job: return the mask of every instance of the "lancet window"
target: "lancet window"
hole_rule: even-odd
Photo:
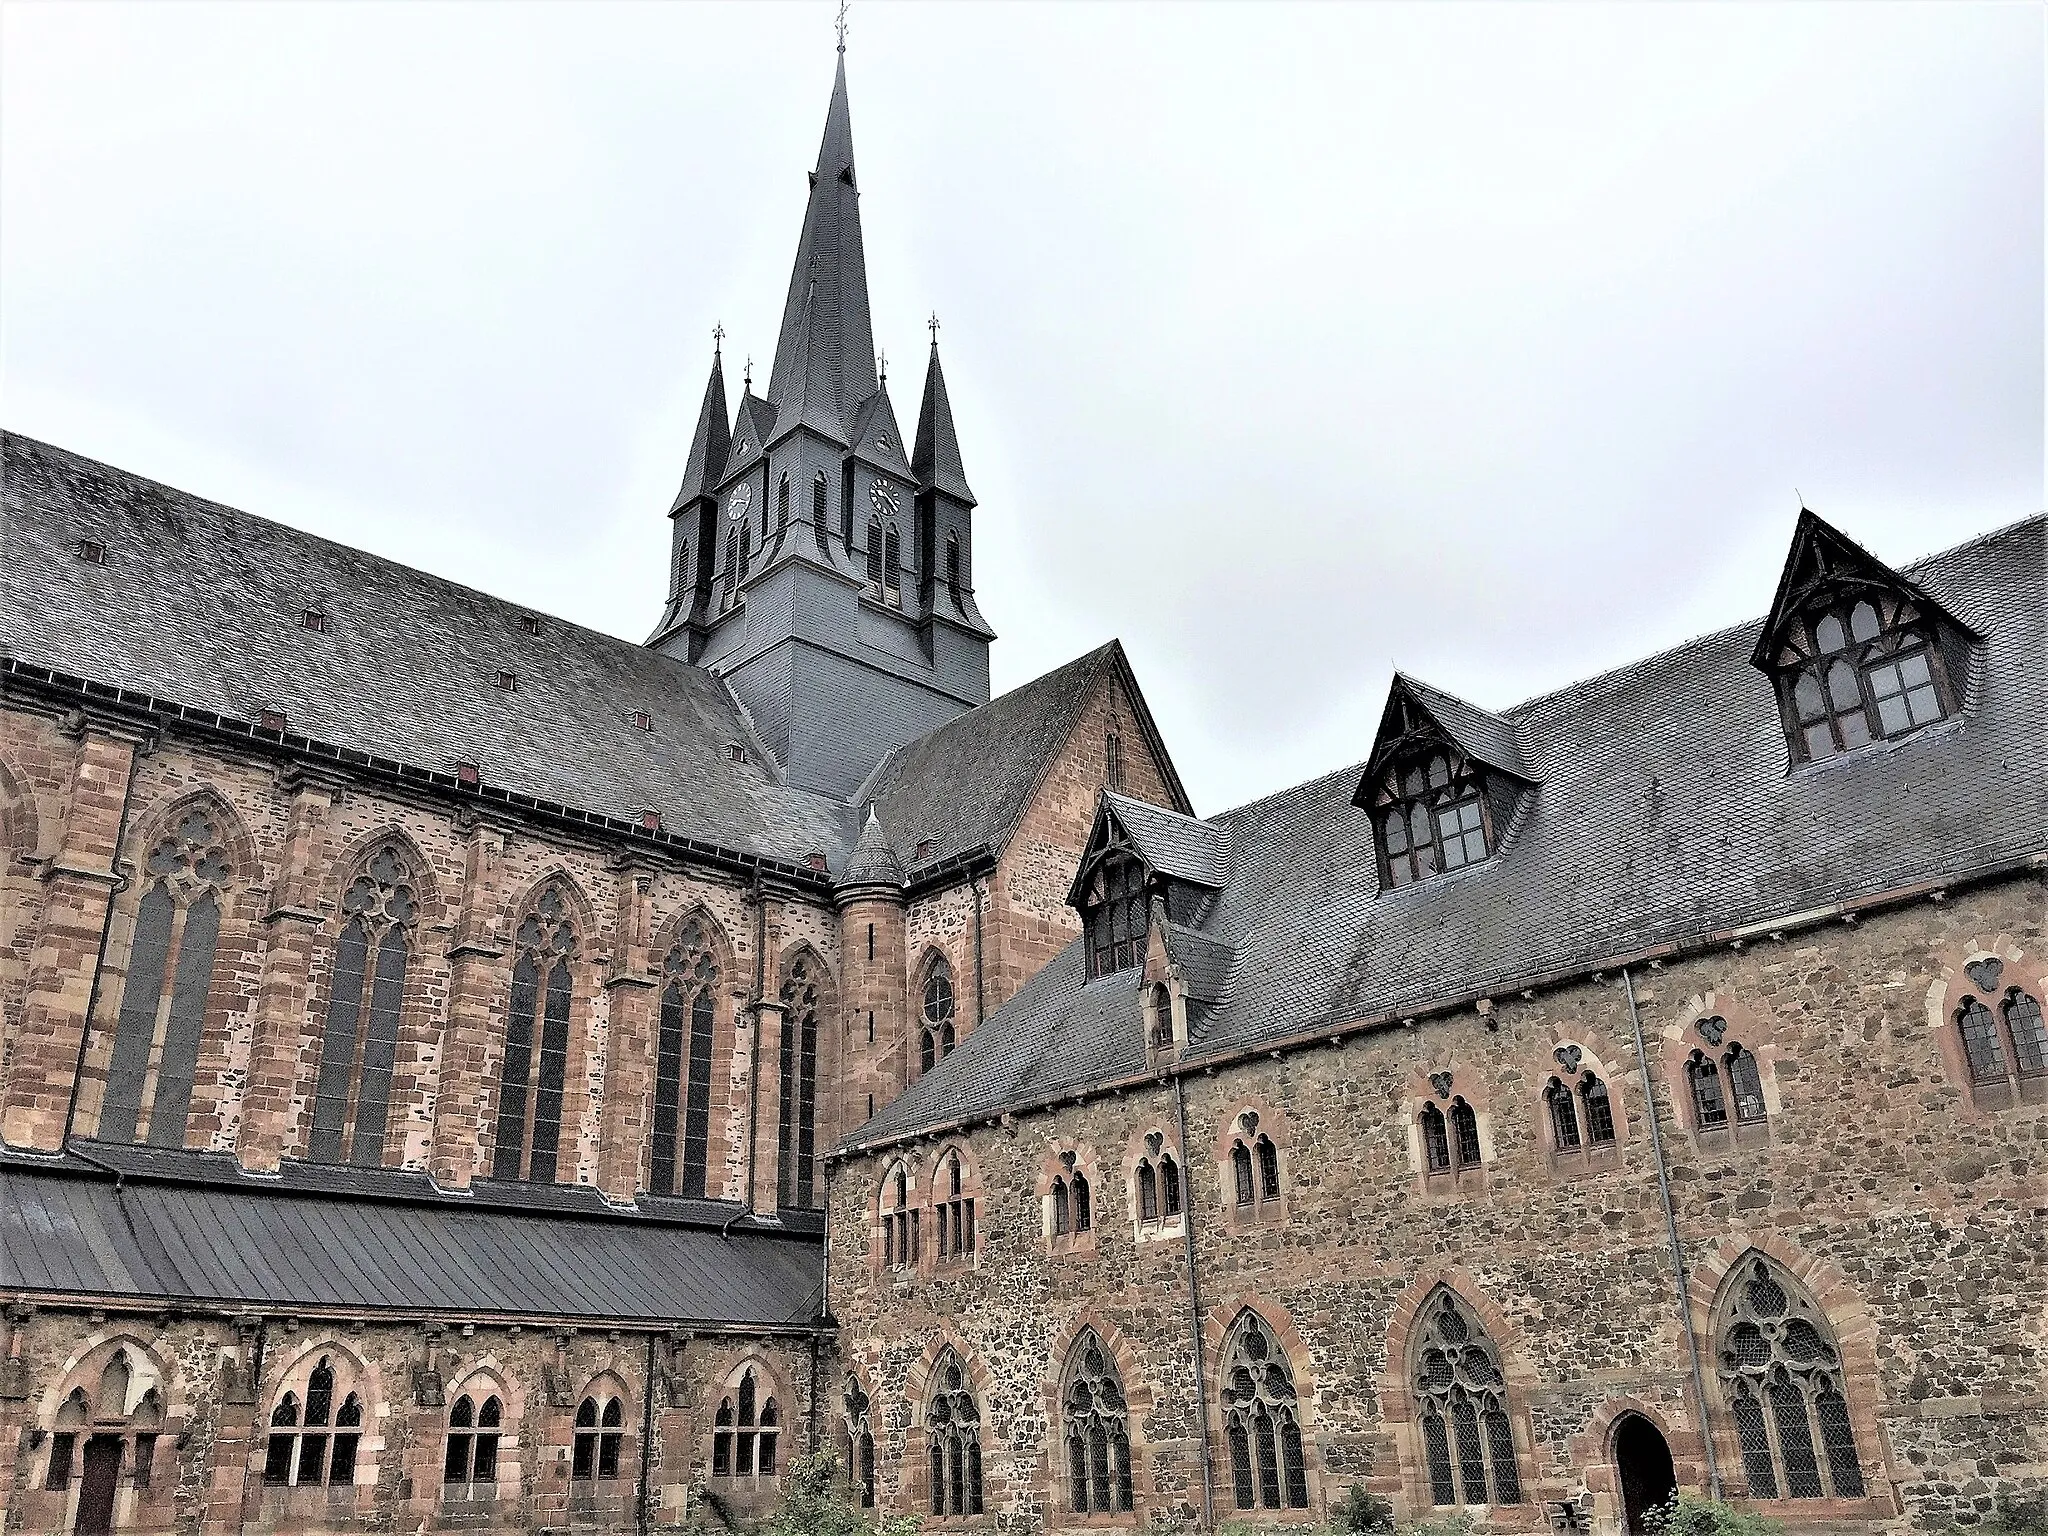
[[[1135,1169],[1139,1228],[1143,1230],[1178,1222],[1181,1216],[1182,1202],[1181,1170],[1172,1152],[1166,1148],[1163,1136],[1158,1131],[1146,1134],[1143,1151]]]
[[[949,1150],[942,1159],[938,1168],[935,1210],[939,1257],[942,1261],[963,1259],[973,1253],[977,1240],[975,1197],[963,1192],[963,1171],[960,1153]]]
[[[1613,1145],[1617,1139],[1611,1094],[1604,1083],[1592,1069],[1579,1070],[1585,1057],[1577,1045],[1563,1045],[1554,1052],[1559,1071],[1551,1076],[1543,1092],[1550,1123],[1552,1151],[1559,1154],[1574,1153]]]
[[[803,951],[788,963],[779,993],[783,1006],[779,1055],[780,1077],[779,1139],[780,1145],[780,1203],[786,1207],[812,1207],[815,1203],[815,1136],[817,1076],[822,965],[812,954]]]
[[[346,1486],[353,1483],[364,1419],[364,1402],[350,1379],[352,1374],[345,1359],[338,1374],[335,1356],[321,1355],[301,1384],[290,1387],[280,1396],[271,1414],[265,1457],[264,1482],[272,1486]]]
[[[149,883],[138,908],[97,1133],[101,1140],[135,1141],[147,1103],[147,1141],[154,1146],[183,1147],[207,1002],[213,973],[224,891],[230,869],[218,815],[208,807],[196,806],[177,816],[143,861]]]
[[[1522,1492],[1499,1352],[1473,1312],[1449,1289],[1439,1289],[1423,1306],[1412,1367],[1412,1381],[1432,1504],[1439,1505],[1520,1504]]]
[[[480,1399],[465,1392],[451,1405],[444,1457],[444,1486],[447,1496],[462,1498],[489,1498],[495,1496],[499,1447],[503,1423],[503,1402],[497,1394],[486,1394]]]
[[[780,1409],[773,1394],[762,1394],[753,1368],[744,1369],[736,1389],[724,1395],[714,1416],[712,1477],[751,1481],[777,1476],[779,1468]]]
[[[571,1481],[609,1481],[619,1478],[624,1432],[624,1406],[619,1397],[600,1391],[584,1396],[577,1408],[572,1435],[571,1460]]]
[[[829,553],[828,506],[827,480],[824,471],[820,470],[815,473],[812,489],[811,519],[816,546],[820,553]]]
[[[657,1044],[657,1057],[649,1183],[653,1193],[704,1197],[707,1183],[715,1013],[720,972],[710,933],[701,920],[691,920],[664,961]]]
[[[2004,983],[2005,962],[1987,955],[1963,967],[1970,985],[1951,1015],[1967,1069],[1973,1096],[1996,1107],[2010,1100],[2014,1090],[2029,1098],[2038,1096],[2048,1075],[2048,1029],[2040,1000],[2021,986]]]
[[[1731,1274],[1718,1309],[1716,1333],[1717,1375],[1734,1424],[1751,1499],[1861,1498],[1866,1490],[1846,1401],[1841,1356],[1826,1317],[1795,1279],[1761,1254],[1751,1254]]]
[[[1093,1329],[1084,1329],[1070,1349],[1065,1383],[1061,1391],[1067,1504],[1071,1512],[1087,1514],[1129,1513],[1134,1505],[1128,1403],[1110,1355]]]
[[[565,897],[558,887],[545,890],[516,930],[517,953],[507,1014],[507,1035],[501,1073],[492,1177],[548,1183],[556,1179],[561,1138],[577,937]]]
[[[899,1163],[885,1179],[880,1200],[879,1214],[883,1235],[884,1266],[892,1270],[914,1269],[919,1257],[920,1243],[920,1212],[911,1206],[908,1170]]]
[[[955,1021],[955,991],[951,966],[943,957],[934,956],[927,970],[923,987],[919,1047],[921,1071],[928,1071],[953,1050],[956,1042]]]
[[[1685,1061],[1685,1070],[1695,1129],[1705,1131],[1721,1130],[1731,1125],[1763,1124],[1769,1120],[1758,1057],[1729,1036],[1727,1022],[1716,1015],[1698,1020],[1693,1027],[1706,1046],[1694,1049]]]
[[[942,1351],[934,1367],[932,1392],[926,1408],[927,1449],[929,1476],[929,1512],[934,1518],[980,1516],[983,1512],[982,1450],[980,1436],[981,1414],[958,1355],[949,1346]]]
[[[871,1417],[872,1407],[871,1399],[856,1377],[849,1374],[841,1397],[842,1441],[845,1465],[855,1502],[862,1509],[874,1508],[876,1501],[875,1468],[875,1442]]]
[[[1239,1510],[1307,1509],[1309,1498],[1297,1394],[1291,1370],[1270,1330],[1257,1315],[1246,1310],[1234,1325],[1223,1351],[1221,1409],[1230,1460],[1234,1503]]]
[[[396,1057],[411,937],[419,911],[409,868],[395,849],[387,845],[372,855],[346,889],[342,902],[344,925],[334,948],[328,1006],[323,1030],[308,1155],[312,1160],[378,1166],[383,1162],[392,1075]]]

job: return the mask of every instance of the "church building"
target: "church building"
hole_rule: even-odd
[[[0,1431],[0,1532],[695,1531],[743,1529],[774,1511],[794,1459],[832,1450],[853,1504],[942,1533],[1308,1528],[1359,1487],[1414,1521],[1464,1512],[1479,1531],[1631,1533],[1675,1487],[1718,1495],[1806,1532],[1926,1531],[2048,1493],[2048,1065],[2047,518],[2033,516],[1898,569],[1802,511],[1781,570],[1756,572],[1759,618],[1503,710],[1397,675],[1358,761],[1249,805],[1199,818],[1117,641],[992,700],[971,491],[934,332],[909,437],[878,372],[842,49],[766,390],[730,401],[717,348],[668,518],[667,600],[636,645],[11,433],[0,439]]]

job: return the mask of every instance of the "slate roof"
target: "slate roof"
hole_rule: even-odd
[[[964,467],[935,337],[931,346],[912,463],[920,481],[973,507],[976,500],[964,477]]]
[[[1531,782],[1534,777],[1523,756],[1515,721],[1482,709],[1401,672],[1396,680],[1436,721],[1468,757]]]
[[[1188,1061],[1195,1063],[1321,1029],[1479,996],[1717,933],[2042,858],[2048,850],[2048,668],[2048,587],[2043,587],[2048,518],[2034,517],[1917,563],[1904,573],[1985,640],[1974,659],[1961,714],[1910,736],[1791,771],[1773,687],[1749,662],[1760,622],[1730,627],[1503,712],[1535,787],[1493,855],[1468,869],[1381,894],[1368,818],[1350,800],[1365,765],[1354,764],[1213,819],[1228,835],[1229,881],[1201,913],[1200,933],[1231,951],[1227,982],[1204,976],[1220,999],[1191,1023]],[[1085,985],[1078,939],[941,1063],[847,1142],[862,1146],[1144,1071],[1136,970]]]
[[[324,1190],[240,1175],[225,1156],[176,1152],[120,1185],[79,1161],[0,1156],[0,1290],[383,1313],[534,1316],[620,1323],[670,1322],[757,1327],[808,1326],[822,1308],[817,1231],[775,1233],[751,1222],[722,1237],[716,1224],[613,1214],[550,1214],[432,1193],[418,1175],[327,1169]],[[95,1144],[94,1155],[112,1160],[121,1149]]]
[[[661,653],[548,616],[534,635],[520,628],[533,611],[458,584],[195,497],[16,434],[0,436],[7,552],[0,574],[0,649],[25,661],[250,723],[266,708],[285,711],[290,732],[430,770],[474,762],[486,784],[633,822],[656,810],[666,832],[797,864],[814,851],[841,868],[856,826],[843,805],[778,783],[757,749],[735,764],[727,748],[752,740],[747,720],[720,679]],[[104,545],[104,566],[76,558],[79,539]],[[307,609],[325,612],[327,633],[301,627]],[[634,724],[635,710],[651,716],[652,732]],[[500,670],[516,677],[516,689],[498,687]]]
[[[1113,669],[1122,669],[1134,700],[1137,694],[1119,643],[1113,640],[892,752],[873,772],[855,799],[874,805],[889,843],[900,852],[929,841],[931,849],[911,865],[909,873],[982,849],[998,856],[1019,823],[1039,782],[1071,732],[1075,716],[1099,680]]]
[[[1228,828],[1114,792],[1105,792],[1103,799],[1127,833],[1135,850],[1153,870],[1210,889],[1222,888],[1228,877]]]

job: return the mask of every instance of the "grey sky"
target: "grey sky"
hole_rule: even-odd
[[[2043,498],[2043,12],[2036,6],[891,5],[860,0],[847,58],[874,315],[906,426],[915,413],[928,311],[934,309],[978,515],[975,570],[1001,690],[1119,633],[1204,813],[1363,756],[1394,664],[1495,708],[1763,609],[1797,508],[1794,492],[1888,559],[1906,559],[2041,509]],[[671,498],[721,319],[733,386],[748,352],[766,369],[832,76],[832,6],[9,4],[0,17],[0,417],[20,431],[638,640],[660,612]]]

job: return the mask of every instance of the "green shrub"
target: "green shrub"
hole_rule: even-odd
[[[1404,1536],[1466,1536],[1475,1529],[1472,1517],[1462,1510],[1456,1510],[1447,1514],[1411,1523],[1400,1528]]]
[[[2001,1497],[1992,1516],[1974,1529],[1978,1536],[2048,1536],[2048,1501],[2040,1497],[2022,1499],[2007,1495]]]
[[[783,1472],[781,1505],[767,1527],[768,1536],[915,1536],[923,1524],[917,1517],[877,1516],[861,1510],[849,1498],[843,1469],[837,1456],[828,1451],[794,1459]]]
[[[1646,1514],[1645,1525],[1652,1536],[1776,1536],[1783,1531],[1782,1525],[1757,1514],[1738,1510],[1728,1505],[1682,1490],[1663,1506]]]
[[[1396,1529],[1392,1505],[1386,1500],[1370,1493],[1362,1486],[1354,1484],[1329,1511],[1328,1529],[1337,1536],[1393,1536]]]

